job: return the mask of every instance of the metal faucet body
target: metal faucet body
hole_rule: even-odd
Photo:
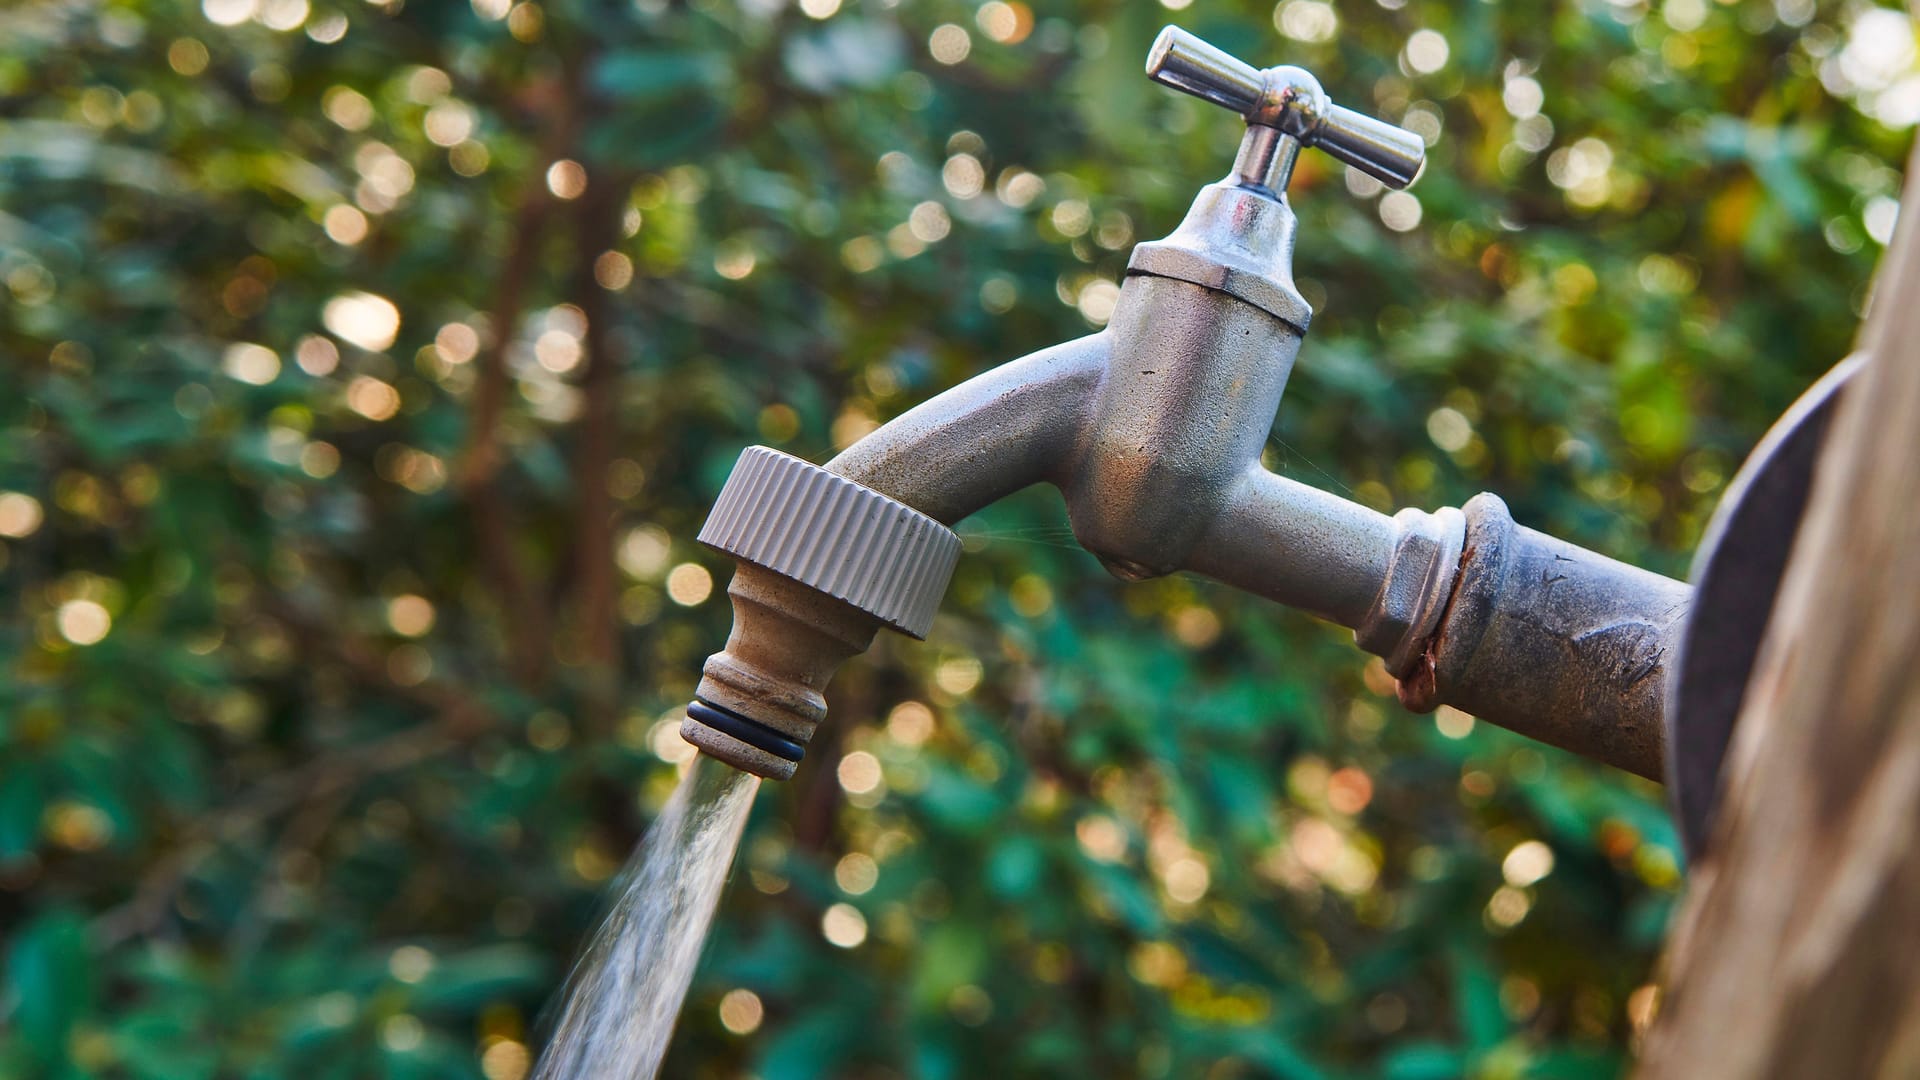
[[[1076,469],[1061,484],[1076,539],[1117,576],[1135,581],[1181,570],[1212,520],[1230,503],[1243,474],[1260,457],[1301,341],[1301,329],[1224,293],[1179,279],[1134,272],[1126,278],[1109,328],[1111,344],[1105,379],[1093,404]]]
[[[1182,225],[1166,239],[1138,245],[1106,330],[1005,366],[939,396],[878,430],[827,464],[828,469],[951,524],[1020,487],[1047,481],[1062,491],[1077,540],[1119,578],[1138,581],[1183,569],[1209,529],[1259,468],[1258,463],[1312,313],[1290,275],[1297,221],[1283,194],[1233,178],[1203,188]]]
[[[935,576],[934,601],[959,546],[925,539],[1012,492],[1042,482],[1060,489],[1076,539],[1116,576],[1132,581],[1190,570],[1352,628],[1359,646],[1382,657],[1411,709],[1448,705],[1648,777],[1660,776],[1666,659],[1691,593],[1687,586],[1516,526],[1498,497],[1483,494],[1461,508],[1385,514],[1266,471],[1259,460],[1312,314],[1291,278],[1296,222],[1283,190],[1295,154],[1311,141],[1392,184],[1410,183],[1419,168],[1418,138],[1332,105],[1299,69],[1231,70],[1232,58],[1171,30],[1156,45],[1148,72],[1189,92],[1221,86],[1251,124],[1232,175],[1202,189],[1182,224],[1165,239],[1136,246],[1113,315],[1104,331],[1012,361],[935,397],[878,429],[820,468],[762,449],[747,452],[773,478],[729,485],[701,537],[742,560],[733,588],[737,622],[727,650],[710,659],[684,734],[699,747],[765,776],[790,775],[800,748],[825,711],[818,689],[882,624],[923,635],[932,610],[920,599]],[[912,613],[846,587],[864,565],[913,565]],[[890,500],[884,514],[844,527],[836,483]],[[764,747],[753,740],[753,723],[778,733]],[[718,519],[758,523],[717,530]]]

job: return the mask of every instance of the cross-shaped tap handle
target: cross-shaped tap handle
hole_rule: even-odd
[[[1275,129],[1304,145],[1314,147],[1394,188],[1404,188],[1413,182],[1423,167],[1425,143],[1420,135],[1332,103],[1314,76],[1299,67],[1281,66],[1260,70],[1177,27],[1168,26],[1157,36],[1146,61],[1146,73],[1156,81],[1234,111],[1250,125]],[[1292,161],[1278,174],[1282,188]]]

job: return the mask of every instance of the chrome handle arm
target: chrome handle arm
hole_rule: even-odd
[[[1331,102],[1314,76],[1298,67],[1282,66],[1260,70],[1176,26],[1163,28],[1149,52],[1145,73],[1156,81],[1237,113],[1251,126],[1273,128],[1395,188],[1405,188],[1417,178],[1424,162],[1425,143],[1419,135]],[[1277,170],[1282,180],[1291,169]]]
[[[1413,184],[1424,166],[1424,140],[1413,132],[1334,104],[1329,111],[1310,144],[1343,163],[1355,167],[1392,188],[1401,189]]]
[[[1265,95],[1266,78],[1263,72],[1190,33],[1169,25],[1159,33],[1150,49],[1145,68],[1147,76],[1162,84],[1177,89],[1249,118],[1256,112]]]

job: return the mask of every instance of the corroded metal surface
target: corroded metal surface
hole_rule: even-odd
[[[1436,631],[1458,570],[1465,543],[1466,525],[1462,511],[1444,507],[1431,515],[1412,508],[1395,514],[1396,537],[1393,553],[1376,599],[1365,620],[1354,630],[1357,645],[1384,658],[1388,671],[1400,678],[1421,660],[1426,643]]]
[[[1414,668],[1399,678],[1402,703],[1421,712],[1446,703],[1526,735],[1656,780],[1663,774],[1665,688],[1674,645],[1692,594],[1688,586],[1516,525],[1499,497],[1483,493],[1468,502],[1466,547],[1440,623]]]

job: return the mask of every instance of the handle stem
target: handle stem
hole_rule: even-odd
[[[1273,127],[1250,124],[1241,143],[1234,166],[1234,177],[1242,184],[1264,188],[1276,193],[1285,193],[1302,146],[1300,140]]]

